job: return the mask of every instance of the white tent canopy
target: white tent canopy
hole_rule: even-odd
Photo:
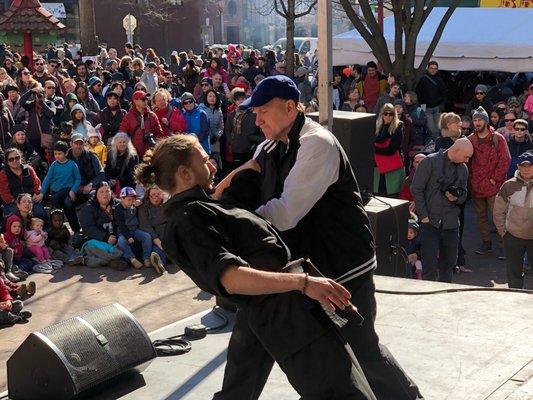
[[[457,8],[448,22],[431,59],[438,61],[440,69],[456,71],[483,70],[517,72],[533,72],[533,9],[525,8],[518,9],[506,8]],[[358,32],[355,29],[333,37],[333,65],[365,64],[371,60],[377,61],[370,48]],[[416,66],[419,65],[447,8],[434,8],[419,33],[416,50]],[[392,59],[394,59],[394,17],[390,16],[384,19],[384,33]]]

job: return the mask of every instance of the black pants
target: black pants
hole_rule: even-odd
[[[354,352],[375,395],[378,400],[404,400],[422,399],[418,387],[404,371],[387,348],[379,343],[379,339],[374,326],[377,310],[375,296],[375,287],[372,273],[369,273],[343,284],[350,292],[352,296],[350,300],[357,307],[359,312],[365,319],[361,326],[348,324],[341,332]]]
[[[257,306],[254,310],[239,308],[229,346],[222,390],[214,395],[213,400],[255,400],[259,398],[275,360],[287,376],[290,383],[303,400],[366,400],[375,399],[361,369],[349,347],[332,325],[316,336],[315,324],[308,324],[307,315],[293,313],[284,321],[276,321],[277,315],[285,312],[287,304],[283,300],[296,294],[277,294],[273,301],[278,301],[277,308],[273,314],[258,315],[263,310]],[[279,335],[276,346],[271,346],[272,335]],[[309,341],[300,340],[307,335],[314,337]],[[283,347],[287,347],[287,354],[283,354]],[[253,321],[258,319],[264,321],[258,324]],[[285,331],[282,327],[289,321]],[[274,332],[276,324],[280,329]]]
[[[530,265],[533,261],[533,239],[529,240],[518,238],[507,232],[503,237],[506,259],[506,264],[508,283],[509,288],[514,288],[523,289],[525,283],[523,267],[524,256],[527,251],[528,258]]]
[[[51,194],[51,203],[54,208],[63,209],[68,221],[71,228],[74,232],[80,232],[80,226],[78,218],[76,212],[76,202],[72,200],[69,196],[70,188],[65,188]]]

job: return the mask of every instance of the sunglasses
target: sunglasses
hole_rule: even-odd
[[[516,131],[525,131],[528,129],[524,128],[515,128]]]
[[[182,104],[186,105],[194,103],[194,101],[192,100],[186,100],[182,102],[184,103]]]
[[[507,123],[513,122],[516,120],[514,119],[505,119],[503,120]]]
[[[31,73],[26,71],[22,72],[22,74],[27,76],[30,75],[31,75]]]
[[[6,160],[9,162],[12,162],[20,160],[21,158],[20,156],[16,156],[14,157],[10,157]]]
[[[485,93],[483,92],[475,92],[475,95],[485,95]]]
[[[43,63],[36,63],[33,65],[38,66],[42,66],[45,64]]]
[[[44,87],[47,89],[56,89],[55,86],[46,86],[48,87]]]
[[[49,67],[56,68],[59,66],[56,64],[49,64]]]
[[[393,116],[396,114],[392,112],[384,112],[383,115],[386,116]]]
[[[470,128],[465,127],[461,127],[461,130],[468,131]]]
[[[201,85],[202,87],[206,86],[210,86],[210,84],[206,83],[202,83]]]

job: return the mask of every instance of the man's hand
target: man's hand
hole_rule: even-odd
[[[116,244],[117,240],[116,236],[114,235],[110,235],[108,238],[107,242],[112,245]]]
[[[348,305],[351,294],[341,285],[330,279],[307,276],[308,282],[304,292],[307,296],[316,300],[323,304],[328,309],[332,311],[336,308],[343,309]]]
[[[134,242],[134,238],[129,238],[128,241],[129,244],[133,244]]]
[[[44,196],[42,195],[44,194],[37,194],[39,195],[34,195],[32,198],[34,202],[40,203],[42,200]]]
[[[69,192],[69,196],[72,201],[76,201],[76,195],[72,190],[70,191]]]
[[[429,223],[430,221],[428,217],[424,217],[421,221],[421,223]]]
[[[452,195],[450,192],[446,191],[445,194],[445,195],[450,202],[454,202],[458,200],[458,198]]]
[[[153,239],[153,244],[158,247],[158,248],[163,249],[162,247],[162,243],[160,239],[161,238],[157,238]]]
[[[496,185],[496,181],[494,179],[490,178],[489,181],[490,181],[492,185]]]

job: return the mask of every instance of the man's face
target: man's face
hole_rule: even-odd
[[[256,124],[262,131],[267,139],[272,140],[286,140],[288,131],[293,123],[293,119],[290,114],[291,107],[295,107],[288,104],[292,101],[276,98],[274,98],[263,106],[254,108],[254,111],[256,115]]]
[[[522,178],[527,181],[533,179],[533,165],[530,163],[523,163],[518,165],[518,169]]]
[[[400,91],[400,87],[397,85],[393,85],[390,90],[390,95],[394,97],[397,97]]]
[[[46,97],[52,97],[55,93],[56,88],[54,83],[48,82],[45,85],[45,91]]]
[[[215,189],[214,178],[217,171],[216,166],[212,163],[208,154],[206,153],[201,145],[198,142],[191,150],[191,164],[188,168],[190,175],[190,187],[199,186],[209,194],[213,194]]]
[[[85,76],[87,71],[85,65],[81,65],[76,68],[77,74],[79,76]]]
[[[114,49],[110,49],[108,53],[109,58],[113,59],[117,58],[117,51]]]
[[[130,196],[122,198],[121,197],[121,202],[124,208],[131,208],[135,201],[136,200],[134,196]]]
[[[212,87],[208,82],[202,82],[201,86],[203,93],[205,93],[209,90],[213,88]]]
[[[220,87],[222,83],[222,79],[221,75],[217,74],[216,74],[212,77],[213,83],[213,87]]]
[[[474,118],[473,121],[474,131],[479,133],[480,132],[484,132],[486,128],[487,124],[487,123],[484,119],[478,118]]]
[[[468,121],[462,121],[461,124],[461,132],[466,135],[470,133],[470,127],[471,129],[470,122]]]
[[[102,88],[102,84],[100,83],[95,83],[92,87],[93,94],[94,93],[100,93],[100,92]]]
[[[195,102],[192,100],[186,100],[182,102],[184,109],[187,111],[192,111],[195,107]]]
[[[433,64],[433,65],[428,66],[427,70],[429,75],[436,75],[438,71],[438,66]]]
[[[521,110],[519,105],[514,103],[508,106],[509,111],[515,113],[519,113]]]
[[[377,76],[376,75],[376,68],[372,67],[368,67],[367,70],[367,75],[371,77]]]
[[[43,73],[45,68],[45,63],[43,59],[40,59],[35,61],[34,65],[36,72],[41,73]]]
[[[259,68],[263,68],[265,65],[265,61],[262,59],[258,59],[258,64]]]
[[[84,148],[84,141],[80,140],[78,140],[74,142],[71,142],[71,146],[72,152],[75,157],[78,157],[82,152]]]
[[[15,102],[17,101],[19,97],[19,93],[15,90],[11,90],[9,91],[8,92],[8,97],[10,101]]]
[[[525,137],[527,129],[527,127],[522,124],[518,123],[517,123],[513,130],[515,139],[521,140],[521,139]]]

